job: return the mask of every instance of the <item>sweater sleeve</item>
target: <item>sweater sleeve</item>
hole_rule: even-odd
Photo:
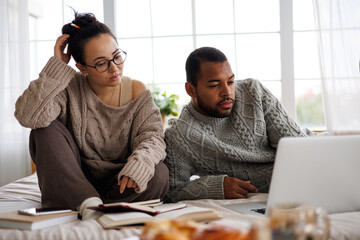
[[[303,137],[317,135],[310,130],[305,128],[301,128],[296,122],[295,120],[291,118],[284,108],[279,100],[267,89],[262,85],[259,81],[253,80],[251,89],[254,90],[256,96],[259,100],[263,109],[264,117],[266,125],[266,129],[269,139],[271,147],[276,148],[280,139],[283,137]]]
[[[164,163],[169,167],[169,174],[170,188],[166,196],[166,202],[177,202],[183,200],[208,199],[224,199],[223,186],[223,180],[226,175],[210,175],[203,176],[191,181],[190,177],[196,174],[196,169],[192,163],[195,159],[185,153],[186,143],[182,142],[177,129],[167,129],[165,136],[166,148],[166,152],[167,154]]]
[[[127,162],[118,175],[118,180],[123,176],[128,176],[136,182],[139,188],[138,192],[142,192],[147,188],[147,184],[154,175],[155,167],[158,163],[164,159],[166,154],[165,151],[166,146],[164,140],[164,136],[160,113],[153,100],[149,91],[146,91],[146,95],[143,101],[139,106],[138,112],[134,115],[131,137],[131,143],[132,153],[127,160]]]
[[[75,73],[75,70],[62,61],[52,56],[39,75],[38,79],[31,82],[29,86],[17,100],[15,108],[15,116],[22,126],[34,129],[38,128],[47,127],[49,124],[60,116],[66,114],[66,104],[67,98],[64,90],[68,85]]]

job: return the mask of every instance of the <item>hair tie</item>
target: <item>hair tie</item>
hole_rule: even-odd
[[[77,25],[73,23],[71,23],[71,27],[72,26],[79,29],[81,28]]]

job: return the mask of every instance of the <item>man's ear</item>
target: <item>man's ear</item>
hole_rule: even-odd
[[[77,69],[78,68],[81,73],[86,74],[87,74],[87,72],[85,66],[81,65],[83,64],[77,63],[76,64]]]
[[[194,85],[189,82],[186,82],[185,84],[185,88],[188,95],[193,98],[194,97],[196,96],[196,90]]]

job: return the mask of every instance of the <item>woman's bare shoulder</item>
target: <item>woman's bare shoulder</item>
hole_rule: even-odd
[[[148,89],[146,88],[145,84],[140,81],[136,80],[133,80],[132,83],[132,98],[134,99],[138,97],[140,95],[145,91]]]

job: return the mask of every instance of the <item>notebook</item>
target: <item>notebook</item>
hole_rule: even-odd
[[[270,209],[274,204],[289,203],[302,203],[321,207],[328,213],[337,213],[355,211],[360,211],[360,192],[359,188],[360,182],[360,135],[346,135],[342,136],[327,136],[296,138],[282,138],[279,142],[277,150],[270,188],[267,202],[253,202],[225,205],[224,207],[241,213],[262,216],[265,209]]]

